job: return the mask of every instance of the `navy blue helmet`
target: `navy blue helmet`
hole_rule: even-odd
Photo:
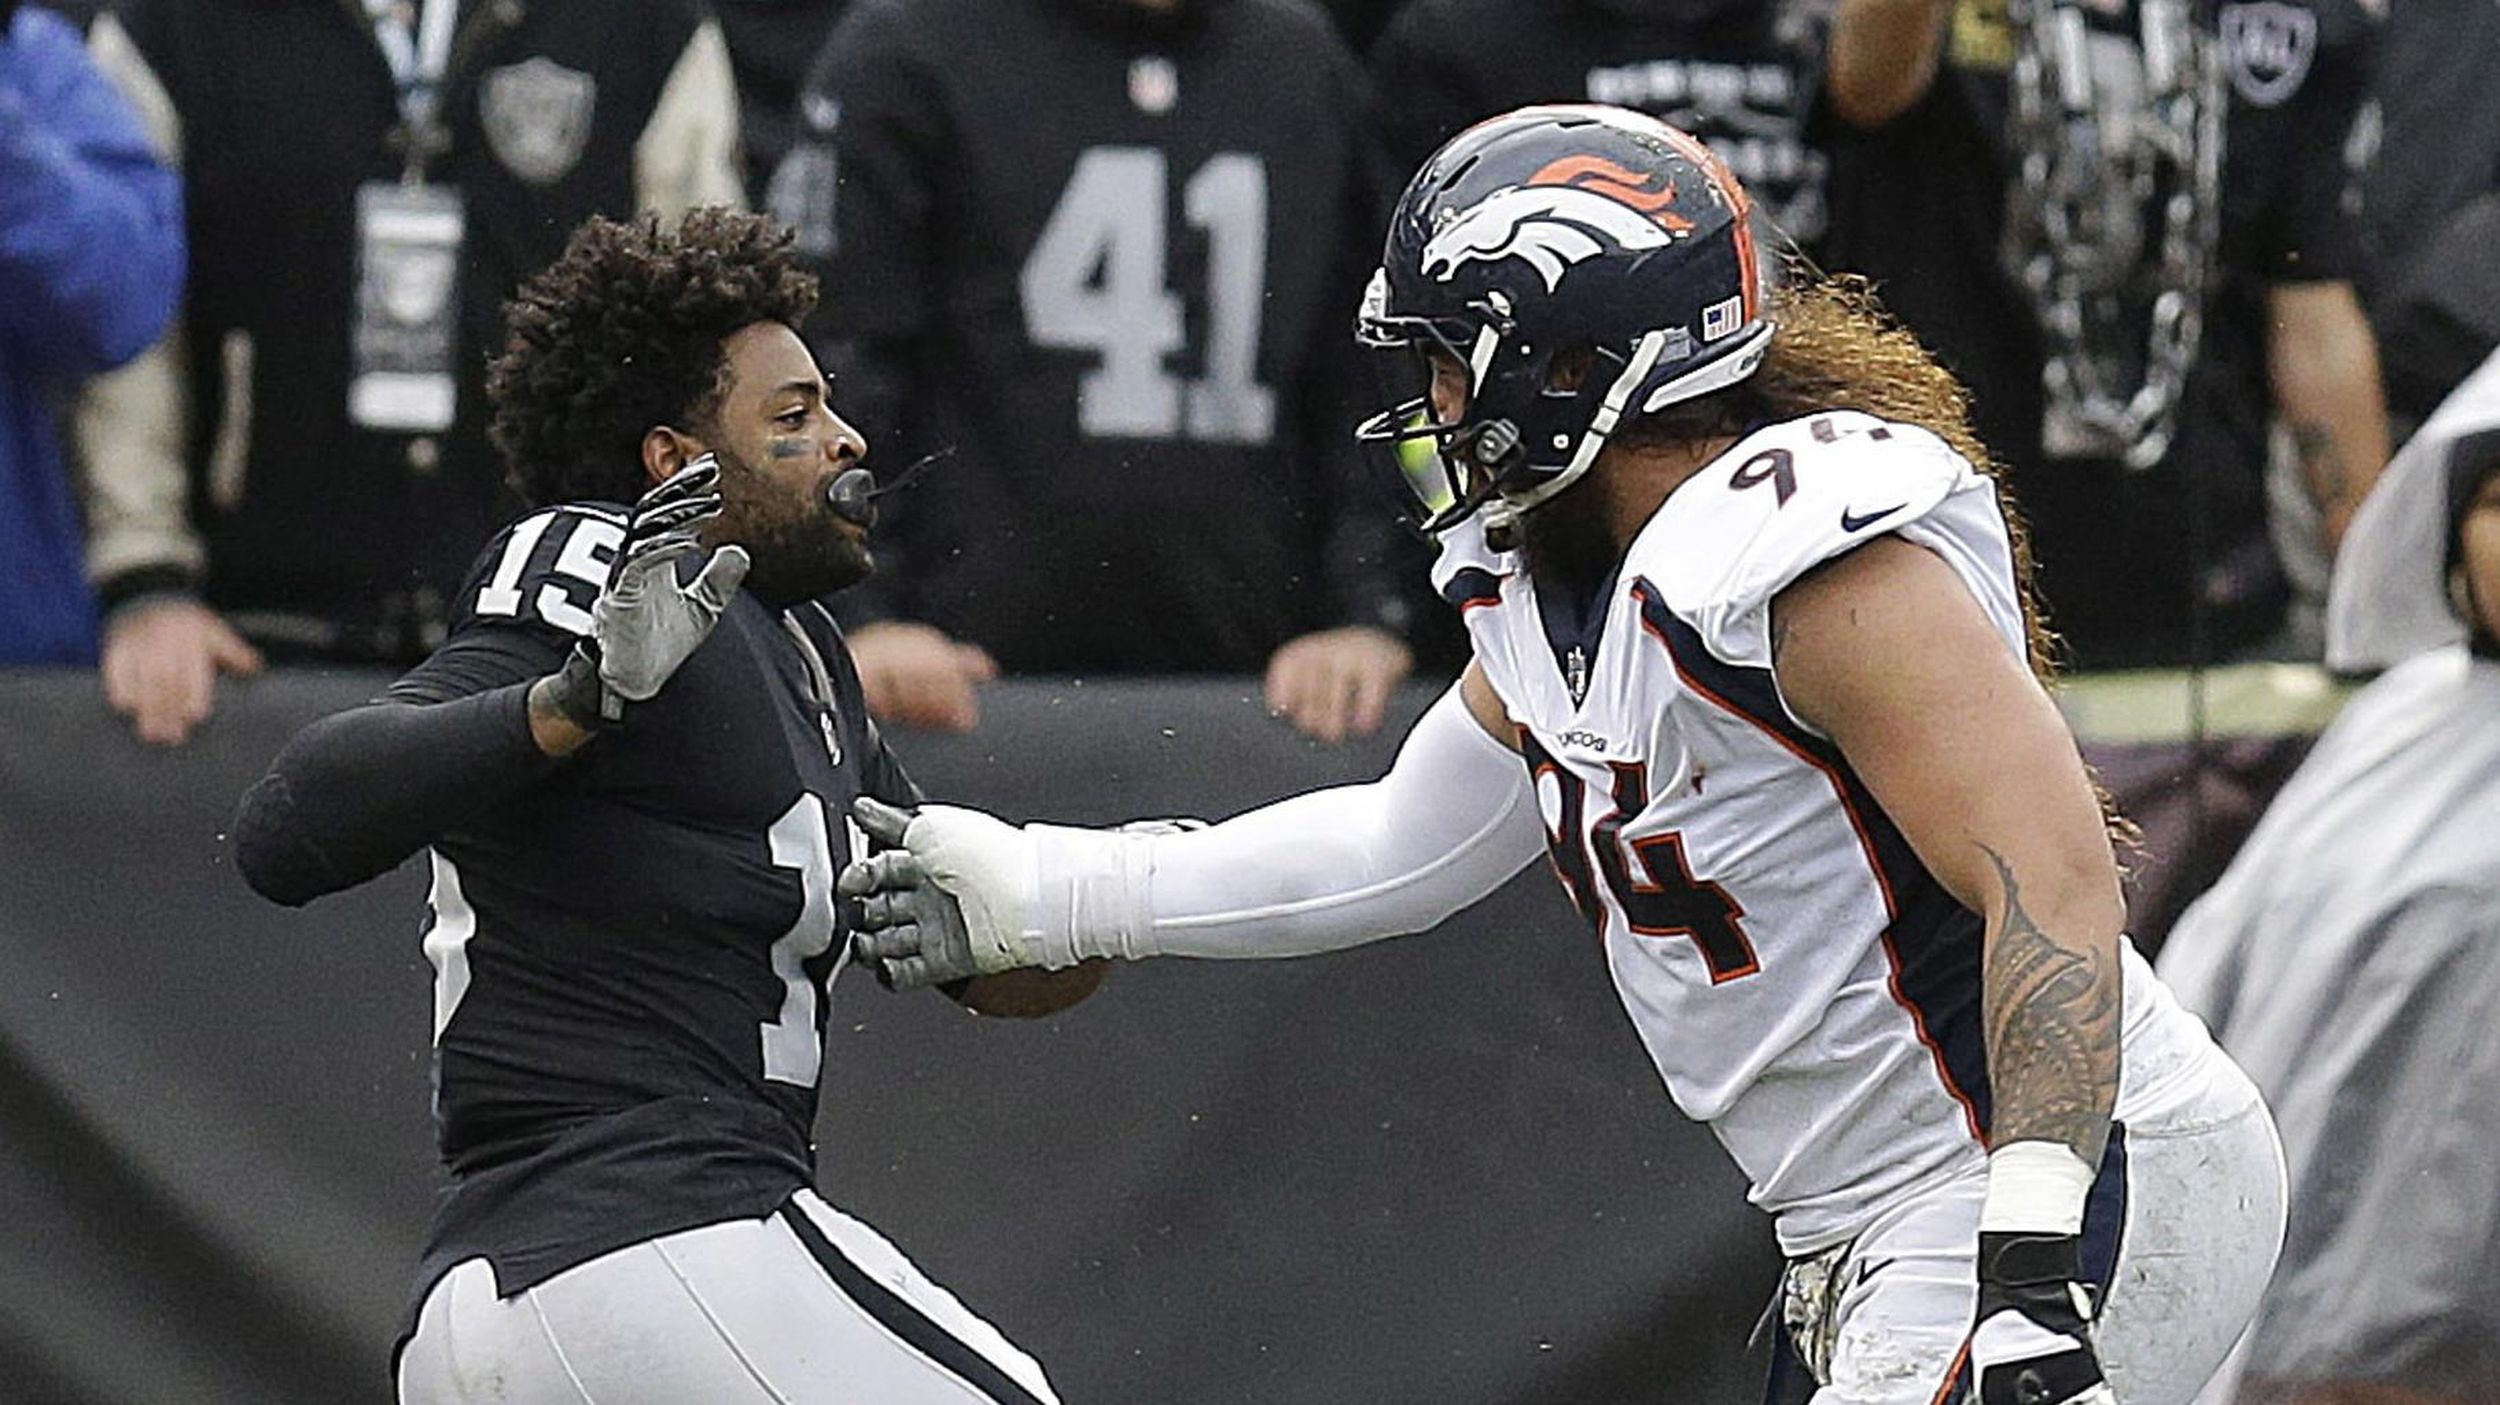
[[[1459,422],[1438,423],[1426,397],[1407,398],[1363,422],[1357,437],[1396,445],[1405,479],[1423,506],[1423,529],[1439,533],[1488,505],[1508,519],[1549,499],[1578,479],[1624,420],[1734,384],[1757,369],[1770,341],[1747,196],[1727,167],[1696,138],[1643,114],[1598,104],[1527,107],[1477,124],[1445,143],[1410,181],[1391,218],[1383,259],[1366,293],[1356,332],[1364,345],[1412,353],[1438,351],[1467,369],[1468,404]]]

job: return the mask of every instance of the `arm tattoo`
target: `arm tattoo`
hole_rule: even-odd
[[[2099,1165],[2118,1083],[2118,1022],[2121,992],[2117,967],[2095,950],[2066,945],[2047,934],[2023,907],[2017,878],[2002,854],[1983,845],[2005,892],[2002,919],[1987,945],[1983,997],[1990,1076],[1995,1098],[1990,1140],[1999,1146],[2018,1140],[2052,1140],[2072,1148],[2089,1165]]]

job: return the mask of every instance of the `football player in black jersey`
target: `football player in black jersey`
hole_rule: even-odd
[[[870,571],[864,440],[832,410],[820,371],[796,332],[817,291],[766,219],[698,210],[677,229],[592,219],[510,307],[508,345],[489,378],[496,440],[534,511],[487,545],[462,592],[449,640],[378,700],[308,726],[243,800],[236,829],[238,867],[263,895],[290,905],[364,881],[427,848],[433,878],[424,948],[436,971],[435,1116],[451,1185],[438,1204],[396,1370],[402,1405],[479,1401],[1054,1401],[1040,1366],[809,1187],[825,991],[845,960],[832,878],[859,843],[844,815],[862,794],[906,803],[918,794],[869,721],[842,637],[819,599]]]
[[[1442,612],[1422,612],[1423,553],[1363,487],[1360,454],[1344,436],[1365,376],[1341,329],[1369,274],[1368,243],[1398,176],[1386,167],[1363,74],[1315,9],[1289,0],[857,0],[828,40],[799,100],[802,130],[779,208],[823,261],[826,295],[810,340],[845,383],[855,421],[905,456],[952,455],[885,528],[880,576],[841,602],[871,703],[896,723],[963,730],[979,721],[978,682],[995,673],[1261,674],[1270,710],[1324,741],[1372,731]]]

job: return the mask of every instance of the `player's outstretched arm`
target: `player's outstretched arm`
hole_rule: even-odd
[[[720,510],[716,471],[707,457],[647,493],[632,514],[615,572],[593,606],[593,642],[555,663],[553,646],[525,629],[483,629],[455,639],[393,690],[436,695],[429,701],[380,701],[320,719],[293,739],[241,801],[233,829],[238,869],[257,892],[292,906],[380,875],[449,830],[536,782],[549,765],[625,719],[626,705],[651,698],[708,634],[743,579],[747,556],[737,546],[722,546],[690,583],[677,580],[676,563],[699,548],[697,534]]]
[[[2103,816],[2073,740],[2055,706],[1946,562],[1922,548],[1888,536],[1805,576],[1774,601],[1773,663],[1789,705],[1834,741],[1932,873],[1985,921],[1983,1008],[1993,1105],[1989,1183],[1981,1221],[1979,1313],[1970,1354],[1982,1405],[2111,1401],[2089,1339],[2090,1305],[2077,1286],[2082,1211],[2108,1132],[2119,1074],[2121,890]]]
[[[1016,827],[977,811],[928,805],[909,815],[868,801],[859,808],[863,828],[898,848],[849,867],[839,881],[844,896],[859,900],[857,952],[899,986],[923,985],[1024,966],[1064,967],[1089,958],[1182,955],[1219,958],[1285,957],[1333,950],[1429,928],[1498,887],[1542,850],[1543,834],[1527,769],[1493,732],[1489,692],[1473,670],[1415,724],[1389,773],[1376,782],[1305,793],[1198,830],[1093,830],[1034,824]]]

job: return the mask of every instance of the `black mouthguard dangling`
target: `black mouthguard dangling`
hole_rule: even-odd
[[[854,467],[841,472],[826,486],[825,497],[828,506],[838,516],[863,529],[874,528],[877,515],[875,499],[879,494],[873,475],[865,468]]]
[[[923,472],[952,455],[955,450],[950,446],[924,456],[910,465],[891,482],[880,486],[865,467],[853,467],[838,474],[825,490],[825,501],[835,514],[863,529],[873,528],[877,518],[876,499],[911,485]]]

